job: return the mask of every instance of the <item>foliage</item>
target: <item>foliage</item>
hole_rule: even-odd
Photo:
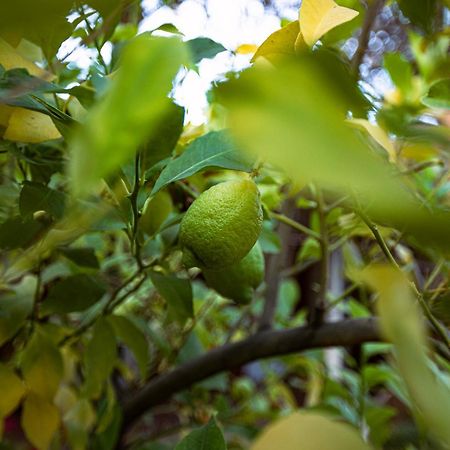
[[[137,35],[142,8],[135,0],[43,1],[18,0],[0,5],[0,386],[0,449],[134,449],[307,449],[356,448],[417,449],[450,448],[448,417],[450,411],[449,200],[450,105],[448,2],[418,1],[371,2],[367,9],[354,0],[302,0],[298,19],[273,32],[258,48],[246,41],[233,51],[204,35],[188,41],[172,23]],[[208,121],[199,126],[189,123],[189,114],[174,99],[186,73],[219,54],[248,60],[248,68],[223,74],[209,89]],[[385,13],[397,16],[408,44],[408,52],[383,51],[381,71],[390,82],[382,96],[373,89],[374,78],[363,74],[360,65],[370,48],[370,27]],[[187,267],[186,247],[207,240],[207,257],[219,265],[227,251],[232,257],[218,275],[208,267]],[[82,70],[57,51],[69,37],[96,55],[88,69]],[[256,262],[250,271],[243,267],[256,240]],[[359,47],[351,59],[346,45],[357,38]],[[305,342],[294,341],[300,331]],[[228,186],[241,186],[230,194]]]

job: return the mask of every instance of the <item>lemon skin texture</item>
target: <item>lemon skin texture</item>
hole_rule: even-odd
[[[179,241],[183,251],[183,262],[188,267],[194,267],[218,269],[235,264],[241,260],[250,250],[258,239],[262,225],[262,211],[259,192],[255,183],[249,179],[241,179],[220,183],[203,192],[192,204],[184,216],[180,226]]]
[[[173,209],[172,200],[168,192],[160,191],[154,196],[147,199],[144,205],[143,211],[139,223],[140,229],[149,235],[152,236],[158,231]]]
[[[249,253],[237,264],[220,270],[215,270],[207,269],[203,270],[203,274],[208,286],[212,288],[224,297],[231,299],[240,304],[246,304],[250,303],[253,297],[254,290],[261,284],[264,278],[265,265],[264,258],[260,245],[256,243]]]

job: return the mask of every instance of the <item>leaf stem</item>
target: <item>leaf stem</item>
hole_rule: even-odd
[[[320,234],[298,222],[280,213],[270,212],[270,217],[271,217],[280,222],[292,227],[298,231],[316,239],[320,241],[322,237],[321,238],[321,234]]]

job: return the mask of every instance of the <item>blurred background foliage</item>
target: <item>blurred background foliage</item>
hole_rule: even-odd
[[[428,449],[449,448],[450,383],[449,212],[450,80],[448,1],[431,0],[311,1],[218,1],[46,0],[18,0],[0,4],[0,383],[1,449],[98,449],[129,448],[134,450],[207,449]],[[257,183],[265,211],[260,242],[266,260],[266,277],[250,305],[242,306],[208,288],[200,269],[185,270],[177,240],[181,217],[200,193],[218,182],[244,177],[249,173]],[[368,342],[344,348],[316,349],[255,362],[201,381],[150,410],[131,427],[123,429],[123,405],[145,385],[214,348],[245,339],[270,327],[277,329],[380,316],[384,342]],[[228,20],[235,21],[245,37],[215,28]],[[241,15],[220,16],[228,8]],[[191,80],[203,81],[198,91]]]

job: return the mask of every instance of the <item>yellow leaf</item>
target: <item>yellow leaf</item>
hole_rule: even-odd
[[[256,52],[258,47],[256,45],[252,44],[241,44],[235,51],[235,53],[240,54],[250,54]]]
[[[351,20],[359,14],[358,11],[348,8],[340,6],[332,0],[303,0],[299,11],[300,21],[300,29],[305,41],[309,46],[313,46],[323,35],[332,29],[342,24]]]
[[[382,128],[375,124],[370,123],[367,119],[358,119],[356,118],[349,120],[349,124],[353,124],[366,130],[373,139],[385,149],[389,157],[389,161],[393,163],[397,160],[397,156],[394,145],[390,139],[387,134]]]
[[[0,104],[0,126],[5,127],[5,129],[8,125],[10,117],[14,109],[14,107],[9,106],[2,104]]]
[[[30,393],[27,397],[24,402],[21,420],[21,425],[28,440],[39,450],[47,450],[59,426],[60,420],[58,409],[51,403],[34,393]]]
[[[0,386],[4,387],[0,396],[0,423],[4,417],[6,417],[16,409],[25,391],[22,381],[14,372],[4,364],[0,364]]]
[[[450,391],[447,385],[432,372],[427,357],[426,332],[423,319],[416,302],[409,282],[404,274],[395,268],[386,266],[374,266],[365,269],[361,274],[361,278],[380,294],[377,304],[383,334],[394,344],[398,367],[407,387],[420,423],[426,427],[442,444],[439,448],[450,448],[450,429],[448,425],[448,417],[450,417]]]
[[[22,108],[14,108],[9,120],[9,123],[3,137],[8,140],[31,143],[38,143],[53,139],[57,139],[61,137],[61,135],[55,126],[50,117],[44,114]]]
[[[295,49],[296,41],[300,31],[299,22],[295,21],[276,31],[269,36],[261,45],[253,56],[251,62],[255,61],[259,57],[265,57],[276,54],[294,55],[296,50]]]
[[[309,412],[297,412],[268,426],[252,446],[250,450],[298,450],[302,449],[309,450],[369,450],[371,447],[366,444],[358,434],[357,431],[348,425],[321,414]]]
[[[42,69],[35,64],[31,61],[25,58],[15,49],[9,44],[0,38],[0,64],[7,70],[15,68],[23,68],[27,69],[30,74],[37,77],[44,79],[48,81],[54,78],[54,75],[49,72]]]
[[[34,334],[24,351],[21,364],[22,372],[27,385],[32,391],[49,400],[53,400],[63,376],[63,361],[59,349],[51,340],[48,336],[38,329]]]

